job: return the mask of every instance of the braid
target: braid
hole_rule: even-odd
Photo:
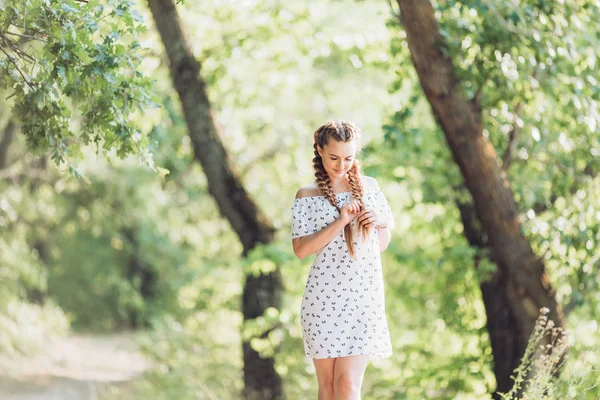
[[[313,144],[315,157],[313,159],[313,164],[315,171],[316,183],[320,191],[339,212],[341,210],[338,203],[335,195],[332,188],[330,179],[323,165],[322,159],[318,152],[317,148],[317,144],[315,140],[314,146]],[[315,131],[315,138],[317,134]]]
[[[355,159],[353,165],[348,172],[349,183],[351,187],[353,197],[360,202],[361,208],[364,210],[366,206],[364,202],[363,197],[364,192],[363,185],[360,178],[361,174],[361,168],[360,161]],[[372,228],[363,226],[361,228],[361,233],[363,238],[368,236]]]
[[[344,121],[330,121],[317,129],[314,133],[314,142],[313,146],[314,150],[313,166],[315,171],[316,183],[319,190],[340,213],[341,210],[331,184],[329,176],[325,170],[322,159],[318,151],[318,147],[324,148],[331,138],[337,141],[346,142],[353,140],[360,141],[360,131],[354,124]],[[360,177],[360,165],[359,161],[355,159],[352,167],[347,173],[350,186],[353,198],[361,203],[361,209],[364,209],[365,205],[363,199],[363,186]],[[355,259],[355,250],[353,238],[352,224],[348,223],[344,228],[344,233],[347,246],[351,257]],[[363,228],[361,232],[364,239],[371,229]]]

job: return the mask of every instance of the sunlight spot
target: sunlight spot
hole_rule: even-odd
[[[596,131],[597,123],[596,119],[591,116],[587,116],[583,119],[586,123],[591,132],[595,132]]]
[[[573,150],[574,146],[573,140],[567,137],[565,133],[561,132],[559,136],[559,142],[561,145],[565,150],[565,151],[570,152]]]
[[[361,61],[357,55],[356,54],[352,54],[349,58],[353,66],[358,69],[362,67],[363,65]]]
[[[111,247],[115,249],[116,250],[122,250],[123,248],[123,242],[121,239],[114,237],[111,240]]]
[[[464,38],[461,45],[463,49],[467,49],[471,46],[472,42],[472,41],[471,37],[468,36]]]
[[[521,148],[519,151],[519,157],[524,160],[527,160],[529,157],[529,155],[526,149],[525,148]]]
[[[436,319],[434,324],[437,332],[442,332],[445,330],[446,326],[445,321],[441,319]]]

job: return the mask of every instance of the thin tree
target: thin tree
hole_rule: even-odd
[[[201,64],[194,56],[184,36],[180,20],[173,0],[148,0],[149,5],[170,62],[170,71],[173,84],[180,98],[194,152],[194,157],[202,166],[207,178],[209,191],[214,198],[222,215],[227,219],[238,236],[243,246],[243,257],[257,245],[271,243],[274,238],[274,227],[265,215],[258,207],[245,189],[220,138],[219,129],[214,119],[213,112],[206,90],[206,85],[200,74]],[[249,399],[278,399],[283,398],[282,382],[274,367],[274,358],[261,358],[257,351],[252,348],[249,341],[243,341],[245,397]],[[269,273],[263,273],[258,276],[246,275],[242,299],[242,310],[245,322],[261,316],[268,307],[280,308],[281,280],[280,271],[277,269]]]

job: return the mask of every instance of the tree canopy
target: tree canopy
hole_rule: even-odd
[[[6,1],[1,5],[0,24],[0,85],[9,98],[12,117],[18,121],[29,148],[37,154],[48,152],[57,164],[68,163],[72,169],[81,155],[81,147],[90,145],[103,153],[113,152],[122,158],[130,154],[140,154],[148,164],[152,162],[146,135],[131,118],[152,106],[151,80],[139,71],[143,56],[138,36],[145,31],[141,15],[130,0],[100,1],[50,1],[44,0],[24,1]]]

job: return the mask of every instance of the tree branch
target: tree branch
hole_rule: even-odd
[[[241,170],[241,174],[240,174],[242,178],[249,172],[254,165],[260,162],[268,160],[274,158],[278,151],[283,149],[283,143],[281,140],[275,144],[270,148],[247,163]]]
[[[503,158],[502,169],[506,171],[512,160],[516,147],[517,142],[521,129],[517,122],[515,121],[509,134],[509,139],[507,147],[504,153]],[[515,119],[517,120],[520,119],[520,114],[522,110],[524,102],[521,100],[517,105],[514,112]]]
[[[523,100],[520,100],[516,107],[514,112],[515,118],[515,122],[513,123],[511,131],[509,135],[509,140],[506,151],[504,152],[503,159],[502,168],[505,172],[510,165],[514,155],[516,146],[521,129],[517,122],[520,117],[524,102]],[[532,78],[536,80],[540,67],[536,66],[532,74]]]
[[[392,0],[386,0],[388,4],[390,11],[391,16],[399,20],[400,22],[400,10],[397,11],[394,9],[393,2]]]
[[[8,31],[5,31],[3,35],[10,35],[17,36],[22,39],[23,39],[25,43],[29,41],[30,40],[24,40],[27,39],[40,41],[45,43],[45,41],[40,37],[35,36],[26,34],[22,34]]]
[[[471,100],[472,104],[476,107],[476,111],[480,112],[481,108],[481,95],[483,88],[484,88],[487,81],[492,72],[492,69],[485,69],[482,78],[483,78],[479,87],[474,94],[473,98]]]
[[[532,206],[532,210],[537,214],[542,213],[552,208],[559,195],[555,194],[552,194],[548,202],[542,203],[536,203]],[[591,179],[596,178],[600,173],[600,168],[595,169],[589,164],[583,169],[583,175]],[[585,180],[580,177],[576,177],[574,184],[570,187],[569,192],[570,195],[573,195],[580,189],[581,185]]]
[[[0,51],[2,51],[13,65],[18,72],[22,77],[24,81],[30,88],[34,89],[34,85],[26,78],[24,74],[19,67],[15,59],[9,54],[7,52],[1,45],[0,47]],[[6,43],[6,38],[5,41]]]
[[[26,43],[26,39],[25,41],[24,38],[21,38],[16,42],[8,38],[1,33],[0,36],[3,40],[6,45],[19,57],[25,59],[30,62],[35,62],[35,58],[30,55],[25,51],[18,46]]]

